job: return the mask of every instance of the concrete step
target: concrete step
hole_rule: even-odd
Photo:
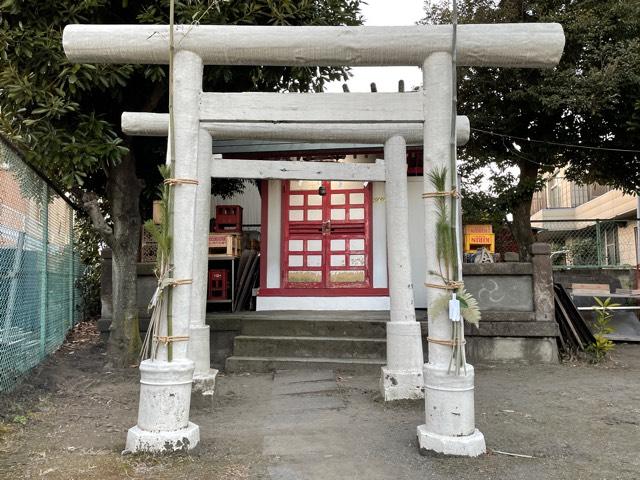
[[[235,337],[234,344],[234,356],[253,357],[322,358],[369,359],[384,360],[386,353],[386,339],[375,338],[341,337],[283,336],[258,336],[240,335]]]
[[[276,370],[299,369],[330,369],[375,374],[379,373],[381,367],[385,365],[386,361],[377,359],[363,359],[355,358],[347,359],[343,358],[313,357],[304,358],[296,357],[270,357],[248,356],[235,356],[227,357],[225,371],[230,373],[251,372],[270,372]]]
[[[261,318],[244,320],[241,329],[242,335],[255,336],[299,336],[322,337],[348,337],[371,338],[386,338],[386,320],[341,320],[329,319],[321,320],[305,318],[293,319],[282,319],[276,318]]]

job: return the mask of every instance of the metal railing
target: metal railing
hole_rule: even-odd
[[[81,267],[78,257],[74,252],[74,211],[68,200],[54,191],[47,181],[27,164],[17,150],[0,136],[0,392],[7,391],[14,387],[21,377],[61,345],[68,331],[78,319],[80,299],[76,287],[76,279],[80,276]]]

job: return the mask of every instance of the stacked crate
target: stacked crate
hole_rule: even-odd
[[[208,301],[229,299],[229,290],[230,284],[228,274],[228,270],[224,269],[209,269],[208,281],[207,298]]]
[[[224,258],[229,257],[239,257],[242,251],[241,240],[241,235],[231,234],[209,233],[209,255],[212,259],[216,257]]]
[[[229,233],[242,234],[242,207],[238,205],[218,205],[216,208],[216,220],[214,230],[217,233]]]
[[[213,233],[209,233],[209,256],[232,257],[239,257],[242,250],[242,207],[237,205],[218,205],[216,208],[216,216],[213,228]]]
[[[215,221],[212,226],[208,241],[210,260],[233,260],[241,256],[242,250],[242,207],[237,205],[217,205]],[[208,275],[208,301],[211,302],[231,300],[231,270],[227,269],[211,268]],[[231,269],[235,268],[232,263]]]

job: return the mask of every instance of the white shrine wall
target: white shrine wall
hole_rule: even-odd
[[[245,187],[243,192],[234,194],[230,197],[224,198],[213,194],[211,198],[210,218],[215,217],[215,207],[218,205],[240,205],[243,209],[243,225],[260,225],[261,221],[261,196],[255,182],[248,180],[245,183]],[[255,230],[255,228],[247,227],[246,230]]]
[[[408,177],[408,215],[410,220],[409,225],[409,245],[412,264],[412,282],[414,286],[414,302],[416,308],[427,308],[426,288],[424,287],[426,263],[424,243],[424,202],[422,201],[423,185],[423,176]]]

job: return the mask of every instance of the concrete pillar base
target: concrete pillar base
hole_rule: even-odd
[[[167,453],[191,450],[199,443],[199,426],[190,422],[186,428],[173,431],[168,431],[152,432],[143,430],[136,426],[129,429],[126,442],[126,450],[135,453],[139,452],[154,453]]]
[[[209,369],[209,373],[194,373],[193,378],[192,392],[199,392],[203,395],[212,395],[214,394],[216,378],[218,373],[218,369]]]
[[[207,325],[191,325],[189,332],[188,353],[188,357],[194,364],[194,378],[198,375],[208,375],[210,372],[210,327]]]
[[[438,434],[428,431],[428,425],[421,425],[417,427],[417,434],[420,453],[425,455],[431,452],[457,456],[476,457],[486,453],[486,448],[484,436],[479,430],[475,429],[471,435],[463,436],[448,436]]]
[[[472,365],[466,364],[466,372],[462,372],[458,375],[448,371],[447,366],[427,363],[424,367],[424,378],[426,423],[417,429],[420,452],[431,451],[448,455],[469,456],[478,456],[486,451],[484,436],[475,428],[474,397],[474,369]]]
[[[210,368],[210,327],[207,325],[200,325],[196,326],[192,325],[190,328],[188,353],[188,357],[194,362],[193,387],[193,392],[200,392],[204,395],[213,395],[215,386],[215,382],[218,370]]]
[[[126,443],[126,449],[132,452],[142,452],[159,453],[193,449],[199,443],[199,427],[189,421],[192,379],[194,370],[194,363],[187,359],[178,359],[171,362],[160,360],[146,360],[140,363],[140,398],[137,425],[129,430]]]
[[[387,367],[381,367],[380,389],[385,401],[390,401],[406,399],[420,399],[424,398],[423,381],[423,374],[421,370],[394,370]]]

